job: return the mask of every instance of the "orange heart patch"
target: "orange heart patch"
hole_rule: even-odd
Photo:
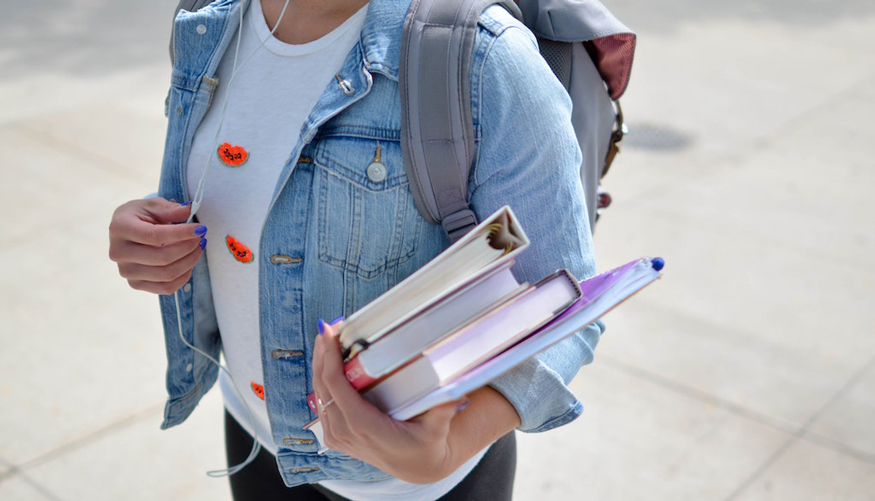
[[[248,159],[249,154],[243,147],[231,145],[232,144],[226,142],[220,145],[217,150],[218,157],[224,164],[230,167],[238,167],[244,164]]]
[[[253,259],[253,254],[249,248],[230,235],[226,237],[226,243],[229,250],[231,252],[235,259],[243,263],[250,263]]]

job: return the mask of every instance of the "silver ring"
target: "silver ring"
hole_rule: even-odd
[[[317,403],[320,411],[320,415],[324,413],[326,409],[334,403],[334,398],[328,400],[330,401],[326,402],[323,402],[321,398],[317,400]]]

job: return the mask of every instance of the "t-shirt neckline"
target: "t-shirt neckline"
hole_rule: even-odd
[[[354,27],[360,26],[367,11],[368,4],[365,5],[336,28],[322,37],[313,41],[302,44],[288,44],[271,35],[270,30],[265,19],[260,0],[251,0],[251,5],[249,13],[250,24],[259,42],[265,41],[264,46],[274,54],[291,57],[311,54],[324,49],[336,41]]]

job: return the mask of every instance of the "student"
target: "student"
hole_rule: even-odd
[[[401,29],[410,0],[220,0],[193,13],[182,12],[174,24],[174,64],[166,109],[169,122],[158,197],[131,201],[115,210],[110,227],[110,256],[132,288],[159,294],[168,355],[166,428],[183,422],[218,378],[225,402],[229,467],[242,462],[255,436],[264,448],[255,461],[230,477],[234,499],[498,500],[511,498],[515,464],[514,430],[543,431],[568,423],[580,414],[583,407],[566,385],[582,365],[590,361],[602,329],[595,324],[460,401],[445,404],[407,422],[396,422],[367,403],[346,382],[332,318],[349,315],[428,262],[449,245],[441,227],[427,223],[415,209],[400,151],[400,109],[397,71]],[[580,153],[570,122],[570,100],[541,58],[532,34],[501,7],[490,7],[481,17],[470,68],[477,152],[469,183],[473,210],[480,219],[509,204],[533,241],[513,270],[519,280],[535,281],[561,267],[584,279],[595,272],[590,230],[579,177]],[[314,418],[305,399],[313,390],[321,402],[327,454],[315,454],[320,445],[302,426]],[[230,376],[185,343],[217,359],[222,351]],[[183,202],[196,199],[203,178],[203,199],[200,205]],[[196,205],[197,222],[185,222]]]

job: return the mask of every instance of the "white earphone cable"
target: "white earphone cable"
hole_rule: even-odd
[[[243,7],[240,8],[240,22],[235,50],[234,60],[231,77],[229,79],[225,97],[222,107],[219,122],[210,152],[214,151],[218,147],[219,139],[224,121],[231,90],[234,79],[238,73],[249,61],[267,42],[274,34],[280,25],[288,7],[290,0],[286,0],[277,20],[269,35],[262,40],[258,47],[251,53],[247,57],[238,67],[237,65],[243,26]],[[195,195],[192,202],[190,215],[187,222],[191,222],[200,206],[204,193],[206,179],[213,163],[213,155],[208,153],[202,174],[199,180]]]
[[[269,35],[260,44],[238,67],[238,60],[243,28],[244,12],[244,6],[239,7],[239,25],[232,69],[232,73],[229,79],[213,144],[208,155],[192,202],[190,215],[186,222],[192,222],[203,198],[206,179],[213,162],[212,152],[218,147],[220,137],[234,78],[252,57],[256,53],[261,49],[274,34],[278,28],[287,10],[290,0],[286,0],[277,20]],[[253,445],[250,453],[244,461],[237,465],[224,469],[207,471],[207,475],[213,477],[222,477],[235,474],[254,460],[261,450],[261,443],[259,442],[252,411],[240,392],[229,370],[213,357],[188,342],[183,335],[183,327],[178,289],[174,294],[179,338],[188,347],[197,353],[205,357],[227,375],[237,396],[244,405],[248,415],[249,422],[253,424]]]

